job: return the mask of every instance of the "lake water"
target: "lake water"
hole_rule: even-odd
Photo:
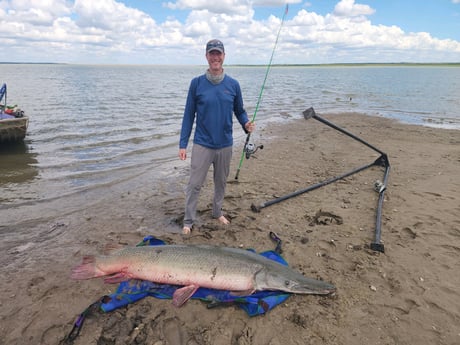
[[[81,65],[18,65],[0,64],[0,82],[8,84],[8,105],[18,104],[30,118],[28,134],[23,144],[0,147],[0,233],[12,235],[18,222],[32,222],[42,220],[43,214],[54,215],[63,207],[78,208],[69,196],[85,193],[87,200],[92,190],[99,196],[113,191],[122,183],[148,172],[153,179],[173,179],[179,173],[176,168],[180,125],[189,83],[194,76],[204,72],[206,66],[103,66]],[[312,105],[319,114],[350,112],[357,112],[398,119],[407,123],[439,127],[460,129],[460,68],[445,66],[345,66],[272,67],[268,76],[256,120],[259,126],[269,126],[271,121],[286,121],[303,116],[301,112]],[[267,67],[229,67],[225,71],[240,81],[248,115],[253,115]],[[245,134],[236,128],[236,142],[243,143]]]

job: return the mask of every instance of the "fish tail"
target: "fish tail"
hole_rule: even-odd
[[[77,266],[72,269],[71,278],[76,280],[89,279],[91,278],[100,276],[95,264],[96,260],[94,256],[85,256],[83,259],[81,264]]]

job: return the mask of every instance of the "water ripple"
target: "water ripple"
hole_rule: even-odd
[[[148,169],[158,171],[158,177],[168,173],[172,162],[176,161],[180,125],[190,79],[204,72],[205,66],[102,66],[80,65],[0,65],[0,75],[8,85],[8,100],[10,104],[18,103],[30,117],[29,133],[20,148],[0,151],[0,184],[2,190],[0,211],[33,202],[40,202],[115,184]],[[283,116],[300,117],[303,110],[313,105],[319,113],[352,111],[395,118],[406,122],[441,127],[460,128],[460,69],[452,67],[332,67],[272,67],[266,83],[257,116],[257,122],[262,125]],[[249,117],[253,115],[267,67],[243,67],[229,66],[225,71],[240,81]],[[236,138],[243,136],[236,123]]]

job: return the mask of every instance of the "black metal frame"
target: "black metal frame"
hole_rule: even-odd
[[[375,233],[374,240],[370,245],[370,249],[384,253],[384,246],[381,242],[381,222],[384,197],[389,175],[390,165],[388,157],[385,153],[351,133],[339,127],[327,120],[317,115],[312,107],[306,109],[303,113],[305,119],[313,118],[329,126],[358,141],[380,154],[380,157],[373,162],[353,170],[340,176],[334,177],[301,190],[264,202],[257,206],[253,204],[251,206],[251,210],[255,212],[260,212],[261,209],[307,192],[311,191],[340,180],[374,166],[380,166],[385,168],[383,180],[383,184],[379,190],[379,197],[377,207]]]

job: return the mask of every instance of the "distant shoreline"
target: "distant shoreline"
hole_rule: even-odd
[[[46,62],[0,62],[0,65],[10,65],[21,64],[21,65],[25,64],[30,65],[28,64],[45,65],[66,65],[69,63],[64,63]]]
[[[394,63],[389,62],[385,63],[375,63],[370,62],[366,63],[335,63],[313,64],[272,64],[271,67],[386,67],[390,66],[393,67],[400,66],[409,67],[413,66],[417,67],[424,66],[449,67],[460,67],[460,62],[429,63],[396,62]],[[82,63],[71,63],[49,62],[0,62],[0,65],[72,65],[118,65],[122,66],[127,65],[150,66],[165,66],[162,64],[118,64],[108,63],[104,64]],[[227,64],[228,67],[265,67],[267,64]],[[171,64],[166,66],[200,66],[201,65],[180,65],[182,64],[175,65]]]
[[[460,67],[460,62],[456,63],[406,63],[403,62],[399,63],[336,63],[314,64],[274,64],[270,67],[366,67],[368,66],[373,67],[396,66],[445,66]],[[251,65],[239,64],[230,65],[228,66],[249,67],[258,67],[258,66],[262,67],[267,65]]]

